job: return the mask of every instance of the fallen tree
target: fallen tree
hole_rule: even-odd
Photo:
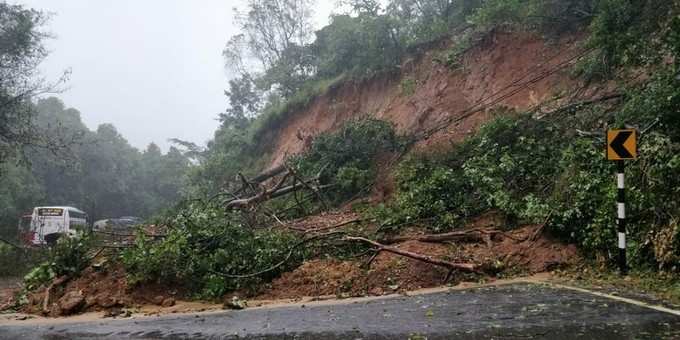
[[[238,174],[242,184],[241,188],[234,192],[229,194],[232,198],[222,201],[226,210],[253,210],[256,206],[273,199],[287,195],[302,190],[309,190],[322,203],[325,209],[328,209],[328,205],[322,195],[321,191],[333,185],[321,185],[319,182],[320,174],[310,179],[302,179],[293,168],[285,164],[262,173],[251,179],[247,179],[243,174]],[[280,177],[277,182],[268,189],[266,182],[271,180],[280,175]]]
[[[376,248],[376,252],[373,257],[369,261],[369,265],[379,252],[384,251],[420,261],[448,269],[448,272],[443,282],[448,282],[454,271],[460,271],[470,273],[480,273],[479,266],[472,263],[460,263],[447,261],[435,258],[431,256],[412,252],[404,250],[377,242],[363,237],[346,236],[344,240],[348,241],[361,242],[366,243]]]

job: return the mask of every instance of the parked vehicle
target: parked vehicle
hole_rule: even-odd
[[[125,231],[130,229],[143,221],[141,218],[132,216],[124,216],[119,218],[104,219],[94,222],[93,226],[93,230],[98,231],[108,230],[113,231]]]
[[[61,236],[72,237],[76,236],[79,232],[90,232],[87,221],[87,214],[81,210],[73,207],[63,206],[54,206],[52,207],[35,207],[30,217],[30,223],[27,215],[22,216],[19,227],[22,239],[29,245],[33,245],[54,244]]]
[[[134,241],[134,237],[130,237],[134,232],[134,227],[144,221],[140,218],[131,216],[122,216],[124,217],[105,219],[96,221],[93,225],[93,230],[95,233],[99,233],[99,237],[111,244],[128,244]]]

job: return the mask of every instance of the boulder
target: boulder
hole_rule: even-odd
[[[65,294],[59,299],[58,304],[61,314],[64,315],[73,314],[71,313],[77,312],[80,307],[84,305],[85,299],[81,291],[70,291]]]
[[[167,297],[169,298],[164,299],[161,304],[162,307],[170,307],[175,305],[175,299],[171,297]]]

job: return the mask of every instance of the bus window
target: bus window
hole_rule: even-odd
[[[70,210],[69,213],[69,217],[73,219],[73,218],[80,219],[86,219],[87,217],[87,215],[86,214],[75,211]]]
[[[69,229],[78,231],[83,232],[87,232],[90,230],[87,226],[87,215],[81,212],[72,210],[68,209],[69,220],[68,218],[69,224]]]

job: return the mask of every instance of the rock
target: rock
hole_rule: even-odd
[[[111,308],[105,312],[104,317],[112,317],[114,318],[122,314],[123,313],[121,308]]]
[[[81,291],[72,291],[67,293],[59,299],[58,304],[61,314],[65,315],[67,314],[71,314],[77,311],[84,303],[85,299]]]
[[[110,317],[114,318],[119,317],[125,318],[130,317],[132,316],[132,312],[129,310],[118,307],[115,307],[110,309],[105,312],[104,317]]]
[[[153,303],[157,305],[162,305],[163,302],[165,298],[161,295],[157,295],[159,296],[155,296],[152,300],[152,304]]]
[[[114,306],[118,303],[116,299],[110,296],[109,296],[102,295],[97,297],[97,304],[101,307],[105,308],[109,308]]]
[[[43,314],[49,315],[51,317],[59,317],[63,315],[64,315],[58,303],[59,302],[54,302],[49,306],[47,312],[43,311]]]
[[[98,303],[97,301],[97,297],[95,296],[89,295],[85,297],[85,305],[86,307],[90,307]]]
[[[226,309],[230,309],[241,310],[246,308],[248,303],[244,300],[239,299],[237,296],[233,296],[231,300],[225,302],[223,306]]]
[[[175,305],[175,299],[171,297],[167,297],[169,298],[164,299],[161,304],[162,307],[170,307]]]

